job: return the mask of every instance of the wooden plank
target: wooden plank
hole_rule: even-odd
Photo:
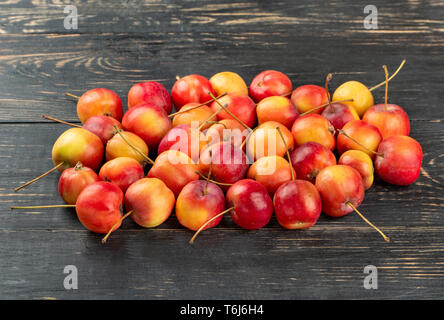
[[[158,0],[100,1],[71,1],[67,3],[53,0],[37,1],[20,1],[12,0],[0,3],[0,33],[66,33],[72,31],[64,29],[63,20],[67,15],[62,11],[67,4],[76,5],[78,13],[78,33],[126,32],[198,32],[241,31],[287,30],[301,32],[314,30],[319,33],[330,32],[339,35],[338,28],[342,33],[363,32],[364,7],[369,4],[364,1],[330,1],[314,0],[307,2],[277,1],[269,2],[246,0],[232,1],[228,0],[200,1],[184,1],[178,0],[162,1]],[[436,0],[431,1],[411,0],[407,2],[400,1],[387,3],[383,0],[375,0],[370,3],[378,7],[379,21],[382,31],[423,34],[432,31],[442,31],[444,6],[442,1]]]
[[[293,33],[241,33],[184,33],[135,35],[131,34],[112,34],[63,36],[43,35],[0,35],[0,73],[4,75],[0,80],[0,121],[7,122],[28,121],[41,121],[42,112],[66,120],[77,121],[75,103],[66,99],[62,93],[68,91],[78,94],[95,87],[107,87],[116,91],[126,104],[126,94],[133,83],[149,80],[159,80],[170,90],[175,80],[175,76],[197,73],[210,77],[214,73],[225,70],[237,71],[249,83],[256,74],[265,69],[276,69],[287,73],[295,86],[310,83],[323,85],[326,74],[334,71],[333,89],[343,82],[354,78],[372,87],[384,79],[381,65],[386,64],[393,73],[403,58],[407,58],[407,64],[390,86],[390,101],[404,107],[412,119],[442,119],[441,103],[444,99],[444,94],[441,87],[444,48],[442,37],[385,34],[351,35],[347,41],[325,34],[314,36],[308,33],[298,34],[296,42]],[[374,92],[376,102],[382,102],[384,91],[382,87]],[[346,51],[348,59],[343,59]]]

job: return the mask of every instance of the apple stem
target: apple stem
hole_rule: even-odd
[[[344,130],[340,129],[335,130],[340,134],[344,135],[345,136],[349,139],[351,140],[367,151],[378,156],[383,157],[384,157],[383,153],[376,152],[368,148],[354,138],[347,134]]]
[[[386,81],[385,82],[385,111],[387,111],[387,107],[388,93],[388,71],[386,65],[383,65],[382,68],[384,69]]]
[[[188,243],[193,244],[195,239],[200,232],[210,223],[214,220],[228,212],[235,208],[234,207],[234,206],[227,209],[216,215],[207,221],[198,229]]]
[[[47,171],[41,175],[31,180],[20,186],[15,188],[14,191],[16,192],[22,189],[44,177],[50,173],[56,170],[64,164],[64,162],[60,162],[60,163],[51,169]]]
[[[286,149],[286,153],[289,164],[290,171],[292,180],[293,182],[295,179],[293,168],[291,162],[291,160],[287,144],[285,140],[281,130],[279,126],[275,128],[278,132],[284,144]]]
[[[120,136],[124,141],[126,143],[143,157],[147,161],[151,164],[155,164],[153,163],[155,162],[146,155],[139,149],[126,139],[122,133],[122,130],[116,125],[114,125],[115,132],[120,135]]]
[[[64,93],[66,97],[67,96],[78,100],[79,98],[80,100],[80,97],[70,93]]]
[[[121,219],[113,225],[106,235],[101,239],[102,244],[105,244],[108,238],[117,226],[126,218],[135,211],[133,210],[130,211],[121,217]]]
[[[304,115],[312,113],[312,112],[323,108],[330,105],[328,104],[330,103],[326,103],[314,108],[309,110],[303,113],[299,114],[299,117],[304,116]],[[353,99],[345,99],[343,100],[333,101],[337,103],[348,102],[353,102]]]
[[[42,115],[42,118],[54,121],[55,122],[57,122],[68,125],[73,127],[82,128],[82,126],[76,124],[61,120],[45,115]]]
[[[190,108],[182,111],[178,111],[174,113],[168,115],[169,118],[173,117],[178,114],[184,113],[198,108],[206,105],[212,101],[216,101],[214,99],[210,99],[212,100],[209,100],[196,106]],[[216,97],[217,99],[222,97],[228,94],[226,92]]]
[[[51,205],[33,206],[11,206],[10,208],[11,210],[24,209],[34,209],[53,208],[74,208],[77,206],[74,204],[64,204],[66,205],[60,204],[62,205]]]
[[[180,76],[178,75],[176,75],[175,79],[178,80],[180,80]]]
[[[241,120],[229,110],[228,109],[228,108],[222,105],[218,100],[211,92],[208,92],[208,93],[219,106],[225,110],[223,111],[225,111],[237,121],[248,130],[251,131],[253,130],[249,127]]]
[[[333,113],[335,110],[331,102],[331,98],[328,85],[331,80],[333,75],[330,73],[329,73],[326,78],[325,83],[325,88],[327,95],[328,103]]]
[[[401,63],[397,70],[387,80],[380,83],[374,86],[369,89],[370,92],[383,85],[387,82],[394,78],[397,74],[402,68],[404,65],[406,61],[406,59],[404,59]]]
[[[207,193],[207,191],[208,185],[210,181],[212,170],[212,150],[209,150],[210,160],[210,165],[208,175],[206,181],[205,187],[203,193],[205,196]]]
[[[202,130],[203,126],[216,116],[217,116],[217,114],[223,110],[225,109],[219,108],[219,109],[206,119],[198,128],[199,131]]]
[[[224,183],[220,182],[210,179],[209,178],[198,171],[196,169],[195,173],[199,175],[202,178],[206,180],[215,184],[227,186],[231,186],[233,184],[228,183]]]
[[[79,161],[78,161],[75,166],[74,169],[75,170],[77,171],[82,169],[83,168],[83,164]]]
[[[356,212],[362,219],[379,233],[380,233],[386,242],[390,242],[390,238],[385,235],[382,231],[368,220],[363,214],[359,212],[355,206],[349,201],[348,200],[346,204]]]

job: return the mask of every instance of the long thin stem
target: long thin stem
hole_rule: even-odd
[[[397,74],[402,68],[404,65],[406,61],[406,59],[404,59],[401,63],[397,70],[392,75],[388,80],[384,81],[370,88],[369,91],[372,91],[381,86],[385,84],[387,82],[385,81],[389,81],[394,78]]]
[[[47,171],[41,175],[33,179],[18,187],[14,188],[15,193],[16,192],[22,189],[35,182],[44,177],[50,173],[56,170],[64,164],[64,162],[62,162],[60,163],[51,169]]]
[[[332,78],[332,74],[330,73],[329,73],[326,78],[325,84],[325,88],[327,95],[328,103],[333,113],[335,111],[333,106],[332,106],[330,93],[329,90],[329,82],[330,82]]]
[[[153,163],[155,162],[146,155],[138,148],[135,146],[130,142],[126,138],[122,133],[122,130],[115,125],[114,124],[114,128],[117,134],[121,135],[120,136],[124,141],[126,143],[137,152],[146,160],[151,164],[155,164]]]
[[[206,105],[212,101],[216,101],[214,99],[210,99],[212,100],[209,100],[196,106],[189,108],[185,110],[178,111],[174,113],[168,115],[168,117],[174,117],[176,115],[190,111]],[[226,92],[216,97],[216,99],[218,99],[228,94]]]
[[[295,180],[295,178],[290,156],[287,144],[285,140],[281,130],[279,126],[275,128],[278,132],[285,146],[286,150],[287,157],[289,164],[290,171],[292,180]]]
[[[386,65],[383,65],[383,67],[385,74],[386,81],[385,82],[385,111],[387,111],[387,107],[388,93],[388,71]]]
[[[207,221],[198,229],[188,243],[193,244],[195,239],[200,232],[210,223],[219,217],[235,208],[233,207],[229,207],[231,208],[227,209],[216,215]]]
[[[385,235],[381,230],[370,222],[363,214],[359,212],[355,206],[349,201],[346,204],[356,212],[362,219],[379,233],[380,233],[386,242],[390,242],[390,238]]]
[[[324,107],[329,106],[329,103],[325,103],[325,104],[319,106],[315,108],[309,110],[303,113],[299,114],[299,117],[304,115],[309,114],[317,110],[324,108]],[[345,99],[343,100],[333,101],[334,103],[349,102],[353,102],[353,99]]]
[[[202,129],[205,125],[206,124],[212,119],[217,116],[217,114],[221,112],[221,111],[225,109],[221,108],[219,108],[218,110],[211,115],[203,122],[202,123],[198,128],[199,131],[202,130]]]
[[[50,116],[44,115],[42,115],[42,118],[57,122],[74,127],[82,128],[82,126],[76,124],[61,120],[54,118]]]
[[[113,225],[107,234],[102,239],[102,243],[105,244],[108,238],[117,226],[126,218],[135,211],[133,210],[130,211],[121,217],[121,219]]]
[[[79,98],[80,100],[80,97],[70,93],[64,93],[66,97],[67,96],[78,100]]]
[[[51,205],[33,206],[11,206],[10,208],[11,210],[24,209],[34,209],[53,208],[74,208],[77,206],[73,204],[61,204],[59,205]]]
[[[202,178],[210,182],[220,185],[226,186],[230,186],[233,185],[229,183],[225,183],[219,182],[211,179],[207,179],[209,178],[198,171],[196,169],[195,173],[197,174]]]
[[[354,142],[367,151],[378,156],[383,157],[385,156],[381,153],[376,152],[368,148],[361,143],[357,140],[349,135],[343,130],[341,129],[337,129],[337,131],[338,133],[343,135]]]
[[[210,92],[207,93],[216,101],[216,102],[220,107],[224,109],[224,111],[225,111],[237,121],[248,130],[251,131],[253,130],[249,127],[241,120],[229,110],[219,102],[217,98]]]

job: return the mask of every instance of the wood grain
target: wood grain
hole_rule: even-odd
[[[209,1],[106,1],[102,0],[68,1],[79,9],[79,30],[63,29],[63,8],[67,1],[31,1],[7,0],[0,3],[0,194],[0,299],[94,298],[149,299],[342,299],[442,299],[444,283],[444,191],[444,129],[442,80],[444,76],[444,3],[440,1],[371,1],[379,10],[379,30],[364,30],[363,23],[365,1]],[[12,212],[10,205],[53,204],[62,202],[57,193],[58,172],[17,193],[11,189],[51,168],[50,154],[53,142],[67,127],[41,120],[42,113],[78,123],[74,103],[62,95],[66,90],[78,94],[95,87],[107,87],[116,91],[126,104],[126,94],[132,84],[146,80],[160,81],[170,90],[176,76],[197,73],[207,76],[226,70],[238,72],[248,82],[263,69],[278,69],[289,75],[295,87],[307,83],[322,84],[327,73],[334,72],[331,89],[352,78],[371,86],[383,80],[382,63],[392,72],[404,57],[408,63],[390,85],[390,102],[403,106],[411,117],[412,136],[421,143],[424,153],[423,167],[418,182],[408,187],[389,186],[377,178],[360,208],[370,220],[390,236],[392,242],[387,244],[354,213],[337,220],[323,215],[313,229],[302,231],[283,230],[274,218],[266,228],[255,231],[240,230],[227,215],[217,228],[203,232],[192,247],[187,243],[193,233],[181,227],[173,215],[158,228],[145,230],[128,219],[104,246],[100,242],[101,236],[86,231],[77,220],[74,210],[65,209]],[[63,287],[63,267],[71,263],[79,268],[79,290],[66,291]],[[379,290],[363,289],[364,267],[371,263],[379,269]],[[383,102],[383,88],[373,92],[377,102]]]

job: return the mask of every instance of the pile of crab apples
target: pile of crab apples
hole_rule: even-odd
[[[332,217],[341,217],[355,211],[388,241],[388,237],[357,210],[374,180],[374,172],[386,183],[404,186],[413,183],[419,176],[423,154],[419,143],[409,136],[410,128],[408,115],[400,106],[388,103],[388,83],[402,67],[404,62],[390,78],[384,65],[385,81],[370,88],[357,81],[343,82],[330,97],[329,84],[333,75],[328,75],[323,86],[308,84],[293,89],[291,80],[281,72],[269,70],[259,73],[248,86],[238,73],[220,71],[209,79],[197,74],[177,78],[170,94],[162,84],[152,81],[135,84],[128,92],[128,110],[124,112],[121,99],[114,91],[102,88],[89,90],[79,97],[66,94],[77,99],[77,113],[82,125],[70,123],[47,116],[45,118],[72,126],[58,137],[52,148],[53,169],[15,189],[20,190],[53,171],[60,171],[59,194],[67,204],[11,208],[74,207],[79,220],[89,231],[105,234],[104,242],[112,232],[119,228],[124,218],[128,216],[143,228],[159,227],[173,212],[181,225],[195,232],[192,242],[201,231],[218,225],[228,212],[235,224],[244,229],[258,229],[267,225],[274,214],[280,225],[287,229],[307,229],[314,225],[322,212]],[[374,105],[372,90],[385,85],[385,102]]]

